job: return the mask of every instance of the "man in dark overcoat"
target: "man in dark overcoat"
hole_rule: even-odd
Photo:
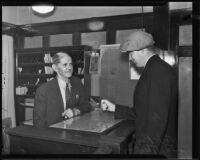
[[[145,67],[137,83],[134,93],[134,105],[132,108],[113,103],[106,99],[102,99],[101,106],[102,110],[114,112],[116,118],[121,118],[130,119],[134,120],[136,129],[135,135],[134,154],[161,154],[167,157],[176,157],[177,149],[176,151],[177,141],[177,93],[178,89],[176,72],[174,70],[170,65],[160,58],[158,54],[161,49],[154,46],[154,41],[152,35],[146,32],[140,31],[136,31],[129,36],[125,42],[121,44],[120,49],[122,53],[129,53],[132,61],[134,62],[137,67]]]

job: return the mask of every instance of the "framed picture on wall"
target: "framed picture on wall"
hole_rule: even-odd
[[[98,74],[99,73],[100,65],[99,67],[100,63],[100,58],[99,53],[95,52],[92,52],[90,59],[89,73],[92,74]]]

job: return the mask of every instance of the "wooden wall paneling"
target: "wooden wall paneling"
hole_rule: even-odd
[[[116,37],[116,30],[108,30],[106,36],[106,43],[109,44],[115,44],[116,42],[115,43]]]
[[[44,34],[51,34],[49,35],[58,34],[65,34],[77,32],[87,32],[89,31],[86,20],[72,20],[68,21],[64,21],[52,22],[41,23],[33,24],[32,27],[33,28],[36,30],[37,30]]]
[[[147,31],[151,33],[153,33],[153,27],[155,28],[157,26],[156,30],[160,28],[156,25],[153,26],[153,22],[154,23],[158,23],[159,26],[162,25],[166,28],[166,20],[163,16],[163,12],[166,12],[166,5],[164,6],[156,6],[157,8],[154,8],[154,12],[157,13],[158,18],[159,19],[155,20],[155,14],[153,20],[153,13],[140,13],[136,14],[120,15],[115,16],[99,17],[96,19],[103,21],[105,25],[102,31],[118,30],[125,29],[129,29],[140,28],[144,25]],[[86,19],[73,20],[59,21],[54,22],[36,23],[31,25],[32,30],[37,30],[39,34],[40,33],[49,35],[58,34],[70,34],[78,32],[82,33],[91,32],[93,32],[88,28],[88,24],[91,20],[90,18],[86,18]],[[188,17],[187,11],[186,10],[183,17]],[[21,25],[20,28],[26,27],[25,25]],[[175,16],[171,13],[170,12],[170,17]],[[177,12],[177,15],[181,14],[181,10],[180,12]],[[26,36],[31,36],[31,34],[26,34],[28,35],[23,35]],[[169,16],[168,14],[165,14],[165,16]],[[158,7],[162,8],[163,9],[159,9]]]
[[[178,32],[176,35],[178,36],[177,41],[177,50],[179,63],[178,67],[179,73],[179,96],[178,129],[178,158],[192,158],[193,156],[193,131],[195,130],[192,130],[194,124],[193,123],[193,111],[192,100],[194,95],[192,93],[193,80],[192,77],[194,78],[193,71],[193,57],[192,45],[193,45],[191,37],[192,32],[192,28],[184,25],[192,25],[191,20],[190,13],[185,13],[185,10],[178,15],[179,19],[176,23],[178,27]]]
[[[81,45],[81,36],[80,32],[74,32],[73,35],[72,39],[73,43],[72,43],[74,46]]]
[[[179,57],[179,104],[178,123],[178,158],[192,158],[192,57]]]
[[[169,31],[169,12],[168,14],[169,7],[167,2],[165,5],[159,6],[154,6],[153,9],[153,36],[155,41],[155,45],[160,48],[166,50],[168,50]]]
[[[110,30],[114,30],[127,29],[140,28],[141,26],[141,15],[139,14],[131,14],[129,15],[115,16],[107,18],[106,20],[105,18],[105,29]]]
[[[179,37],[179,22],[180,20],[179,15],[173,15],[175,16],[171,16],[170,21],[170,29],[169,33],[170,31],[169,35],[170,33],[169,45],[169,49],[175,51],[175,54],[177,54],[177,50]]]
[[[178,49],[178,57],[192,57],[192,46],[179,46]]]
[[[153,13],[149,14],[143,14],[142,18],[144,18],[144,26],[141,25],[141,27],[144,27],[146,32],[151,33],[153,33],[153,28],[154,30],[153,25]]]
[[[70,20],[54,22],[50,22],[42,23],[32,24],[31,28],[40,32],[40,33],[52,35],[50,34],[64,34],[78,32],[91,32],[88,27],[88,23],[92,20],[89,18],[85,19],[75,20]],[[104,22],[104,28],[101,30],[112,30],[123,29],[140,28],[141,26],[141,15],[140,13],[138,14],[118,15],[118,16],[98,17],[97,20],[100,20]],[[143,16],[146,17],[152,16],[152,13],[144,13]]]
[[[13,36],[14,40],[14,49],[23,48],[24,48],[24,37],[17,33]]]
[[[43,38],[43,42],[41,43],[43,43],[43,47],[49,47],[50,45],[50,37],[47,35],[46,35],[41,38]]]

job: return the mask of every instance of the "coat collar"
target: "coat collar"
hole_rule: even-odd
[[[146,64],[145,68],[154,62],[160,59],[160,57],[156,54],[151,57],[149,59]]]

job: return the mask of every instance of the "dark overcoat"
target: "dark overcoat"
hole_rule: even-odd
[[[46,127],[52,124],[62,121],[62,114],[64,111],[64,105],[60,89],[59,87],[57,78],[54,78],[54,79],[43,84],[37,89],[35,97],[35,101],[33,113],[33,122],[34,126],[39,127]],[[70,108],[74,108],[74,107],[78,108],[81,112],[81,114],[83,114],[90,111],[91,107],[86,97],[85,96],[83,86],[79,78],[71,76],[70,81],[72,88],[71,86],[70,104]],[[68,108],[67,105],[66,108]]]
[[[134,149],[134,153],[139,154],[163,154],[168,157],[172,157],[176,155],[177,135],[177,92],[178,90],[177,75],[174,69],[167,63],[161,59],[158,55],[153,55],[148,61],[146,65],[136,86],[134,94],[134,105],[132,109],[128,107],[120,105],[116,105],[115,118],[122,118],[131,119],[135,120],[136,134],[136,140]]]

